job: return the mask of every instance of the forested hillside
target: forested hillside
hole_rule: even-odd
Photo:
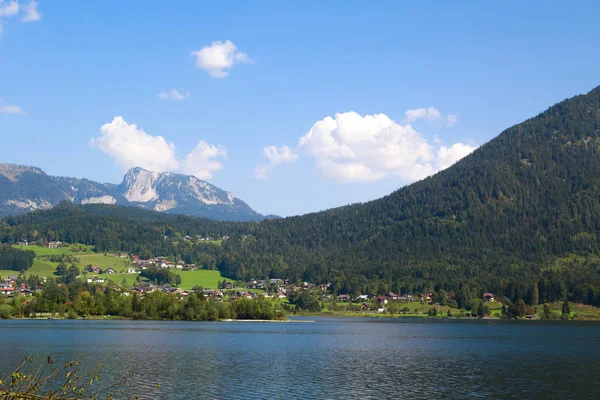
[[[331,282],[337,292],[383,293],[389,290],[413,292],[442,288],[457,293],[491,291],[516,299],[551,301],[566,298],[596,304],[600,301],[599,229],[600,225],[600,87],[589,93],[561,102],[536,117],[510,128],[463,160],[436,175],[401,189],[379,200],[297,217],[252,223],[218,223],[195,218],[163,215],[114,206],[61,206],[54,210],[7,218],[2,221],[2,242],[14,242],[34,234],[48,239],[93,244],[100,250],[146,251],[209,260],[227,276],[237,279],[284,277],[315,282]],[[177,239],[182,235],[232,236],[219,247],[195,246]]]

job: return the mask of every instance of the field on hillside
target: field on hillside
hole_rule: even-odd
[[[22,250],[28,250],[36,252],[36,256],[48,256],[52,255],[73,254],[86,254],[92,252],[92,246],[84,245],[75,245],[67,247],[50,248],[38,246],[14,246]],[[75,250],[80,250],[82,249],[85,251],[72,251]]]
[[[131,264],[128,258],[123,258],[91,252],[91,246],[76,245],[75,247],[51,249],[38,246],[19,247],[25,250],[31,250],[35,252],[37,256],[31,268],[27,271],[27,275],[35,275],[48,278],[55,277],[54,272],[59,263],[49,261],[47,257],[53,255],[60,255],[64,254],[76,256],[80,261],[79,268],[82,269],[89,265],[100,267],[103,271],[109,268],[115,268],[116,274],[96,274],[88,273],[84,278],[98,276],[108,281],[120,284],[125,280],[129,286],[133,286],[136,281],[137,274],[120,273],[120,271],[126,270]],[[182,284],[179,286],[183,289],[190,289],[197,285],[206,288],[217,288],[219,283],[226,279],[221,275],[219,271],[212,270],[182,271],[178,270],[174,272],[182,277]],[[0,270],[0,278],[5,278],[11,275],[18,275],[20,271],[4,270]],[[87,250],[84,252],[71,250]],[[231,279],[226,280],[233,282]]]
[[[183,289],[191,289],[196,285],[205,288],[217,288],[219,283],[226,279],[227,281],[234,282],[233,280],[222,277],[219,271],[213,270],[199,270],[195,271],[179,271],[176,273],[182,277],[182,283],[179,287]]]

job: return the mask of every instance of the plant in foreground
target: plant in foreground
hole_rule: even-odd
[[[101,399],[137,399],[137,397],[126,393],[124,385],[134,373],[130,373],[128,377],[114,385],[101,389],[102,394],[93,384],[99,380],[99,373],[103,366],[103,361],[90,370],[80,370],[78,361],[71,361],[54,368],[52,358],[48,356],[47,361],[40,364],[34,372],[26,372],[28,366],[33,365],[34,357],[26,357],[7,378],[0,379],[0,400],[37,400],[46,399],[50,400]]]

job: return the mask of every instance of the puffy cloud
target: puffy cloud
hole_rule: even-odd
[[[0,35],[2,34],[4,25],[4,20],[8,18],[13,17],[20,12],[22,12],[21,22],[27,22],[37,21],[41,20],[41,14],[38,9],[38,3],[34,0],[31,1],[25,5],[23,5],[16,0],[0,0]]]
[[[194,51],[191,53],[196,59],[196,66],[206,71],[213,77],[218,78],[223,78],[227,76],[230,68],[236,64],[247,63],[253,62],[247,54],[237,51],[237,46],[229,40],[225,41],[226,42],[218,41],[213,42],[210,46],[206,46],[198,51]]]
[[[154,171],[163,172],[178,169],[179,164],[175,156],[175,145],[166,141],[162,136],[151,136],[134,124],[130,124],[123,119],[123,117],[117,116],[109,123],[103,125],[100,129],[101,135],[96,138],[92,138],[90,143],[92,147],[97,148],[111,156],[120,167],[127,169],[134,167],[140,167]]]
[[[176,90],[176,89],[172,89],[168,91],[165,91],[161,92],[156,96],[163,100],[169,100],[182,101],[187,100],[191,98],[191,94],[187,91],[186,91],[182,93]]]
[[[442,116],[439,110],[433,107],[429,107],[427,108],[422,108],[405,111],[406,121],[409,122],[413,122],[419,119],[427,119],[430,121],[438,119]]]
[[[260,179],[266,178],[269,172],[277,165],[287,163],[292,163],[298,159],[298,154],[287,146],[277,148],[276,146],[268,146],[263,149],[263,155],[270,161],[266,164],[259,164],[255,169],[255,176]]]
[[[226,157],[226,150],[221,146],[214,146],[202,141],[181,161],[177,158],[174,144],[166,140],[161,136],[153,136],[140,129],[137,125],[126,122],[123,117],[117,116],[111,122],[104,125],[100,128],[100,136],[90,139],[90,146],[98,149],[109,155],[119,166],[125,170],[134,167],[138,167],[159,172],[171,171],[192,174],[202,179],[212,178],[212,172],[223,168],[222,164],[214,159],[221,157]]]
[[[448,148],[443,146],[438,150],[436,160],[436,170],[442,170],[450,166],[461,159],[473,152],[478,147],[467,144],[461,143],[456,143]]]
[[[437,149],[410,125],[400,125],[384,114],[368,115],[362,116],[354,112],[338,113],[333,117],[327,117],[315,123],[307,133],[301,137],[295,150],[285,148],[291,154],[297,155],[289,162],[297,160],[299,154],[315,158],[317,167],[323,177],[340,182],[361,181],[374,181],[395,175],[406,183],[425,178],[446,167],[473,151],[475,147],[460,143],[456,143],[448,148],[443,146]],[[276,165],[283,162],[273,162],[272,159],[279,160],[278,155],[282,152],[273,147],[268,147],[263,150],[264,154],[269,160],[269,164],[259,164],[255,172],[258,177],[264,177]]]
[[[41,13],[40,13],[38,8],[39,4],[34,0],[33,0],[23,7],[23,9],[24,15],[22,16],[21,21],[25,22],[29,22],[40,21],[41,19]]]
[[[210,179],[213,175],[213,171],[217,171],[222,169],[223,165],[214,159],[221,157],[226,158],[227,154],[224,147],[211,145],[201,140],[196,147],[186,156],[182,166],[182,171],[202,179]]]
[[[18,2],[16,1],[4,1],[0,0],[0,17],[10,17],[15,15],[19,12],[20,6]]]

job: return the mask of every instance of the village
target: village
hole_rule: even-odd
[[[239,299],[255,299],[259,297],[284,306],[289,311],[309,311],[296,303],[301,295],[314,300],[311,312],[360,312],[364,314],[421,314],[437,315],[441,310],[440,306],[445,306],[444,313],[450,314],[449,308],[456,307],[453,292],[398,293],[390,292],[383,294],[337,293],[330,283],[299,282],[286,278],[251,279],[246,282],[227,279],[223,277],[211,282],[197,280],[192,284],[181,285],[180,275],[210,273],[204,266],[173,259],[165,256],[145,256],[123,252],[95,254],[82,246],[52,241],[39,244],[22,240],[18,245],[36,250],[41,260],[58,264],[52,275],[37,276],[37,281],[32,282],[33,272],[24,274],[11,274],[7,277],[0,276],[0,295],[6,298],[29,297],[42,292],[48,279],[55,279],[59,283],[64,282],[65,275],[75,273],[72,277],[99,290],[109,287],[123,296],[136,296],[141,299],[149,293],[160,292],[184,299],[193,293],[216,302],[227,302]],[[484,304],[494,303],[496,299],[493,293],[484,293],[478,301]],[[213,237],[183,236],[182,241],[215,241]],[[177,277],[167,282],[154,277],[158,271],[163,271],[160,276]],[[230,237],[226,235],[217,240],[227,241]],[[476,315],[466,312],[462,311],[464,316]],[[242,240],[248,239],[250,235],[243,235]],[[71,263],[71,267],[67,270],[66,263]],[[496,303],[495,310],[503,305]],[[218,271],[211,271],[220,276]],[[92,260],[99,262],[87,263]]]

